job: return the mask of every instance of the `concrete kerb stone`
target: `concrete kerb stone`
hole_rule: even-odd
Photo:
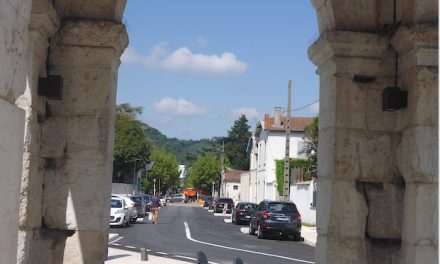
[[[217,216],[230,217],[232,216],[232,214],[228,214],[218,213],[214,213],[214,216]]]

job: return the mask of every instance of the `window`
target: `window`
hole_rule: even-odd
[[[233,190],[238,190],[238,186],[236,185],[234,185],[233,188]]]

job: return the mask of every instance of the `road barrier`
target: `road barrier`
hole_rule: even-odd
[[[146,249],[145,248],[141,248],[140,250],[141,256],[141,261],[148,261],[148,254]]]

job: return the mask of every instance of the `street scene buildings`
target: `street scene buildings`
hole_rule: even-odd
[[[129,35],[123,21],[126,0],[1,0],[0,5],[0,177],[0,210],[4,213],[0,219],[0,254],[2,263],[103,263],[123,256],[109,258],[109,231],[111,207],[131,204],[131,209],[144,203],[142,197],[112,200],[112,176],[116,171],[122,175],[132,174],[137,181],[137,167],[145,167],[149,157],[157,157],[151,171],[146,174],[155,181],[135,182],[134,194],[139,186],[159,197],[170,190],[180,205],[167,207],[163,196],[158,224],[150,224],[148,213],[138,219],[140,208],[124,223],[132,228],[119,228],[125,245],[139,249],[147,245],[157,253],[166,250],[187,258],[190,250],[197,248],[210,253],[211,258],[225,263],[237,255],[251,263],[335,263],[384,264],[438,263],[438,1],[310,0],[317,16],[319,35],[309,46],[307,53],[319,76],[319,141],[317,171],[317,182],[303,179],[290,186],[290,196],[306,201],[305,206],[288,207],[272,204],[279,199],[273,161],[285,154],[273,151],[282,145],[282,131],[278,136],[278,119],[266,116],[247,138],[252,138],[248,153],[237,152],[236,158],[218,160],[214,152],[227,156],[239,144],[228,137],[223,149],[207,152],[208,146],[200,151],[207,154],[188,158],[192,166],[187,178],[190,184],[211,194],[221,192],[220,180],[229,164],[250,164],[249,177],[240,171],[240,180],[225,178],[223,193],[232,197],[215,204],[231,211],[252,207],[235,208],[239,202],[256,201],[259,205],[249,217],[249,226],[232,225],[194,205],[186,206],[186,197],[180,195],[178,160],[164,151],[151,147],[147,141],[133,140],[131,145],[140,148],[145,156],[139,161],[119,148],[117,125],[124,121],[143,136],[147,127],[134,120],[137,115],[116,107],[118,72],[121,56],[128,44]],[[316,248],[300,241],[301,219],[312,219],[315,215],[300,212],[307,209],[316,212]],[[292,118],[292,157],[301,156],[301,133],[306,121]],[[266,232],[271,221],[285,221],[277,239],[271,239]],[[206,163],[212,164],[218,174],[202,173],[217,181],[200,181],[195,172],[202,171]],[[114,154],[124,153],[131,158],[117,164]],[[141,239],[141,234],[156,238],[154,246]],[[171,55],[192,55],[188,49],[179,49]],[[203,113],[205,108],[189,107],[191,114]],[[158,68],[179,69],[163,62]],[[238,62],[235,66],[241,73],[246,65]],[[159,173],[160,163],[171,169]],[[226,52],[222,57],[231,60],[236,57]],[[174,100],[184,106],[190,105],[186,100]],[[170,229],[178,238],[165,235]],[[155,30],[160,31],[163,25],[155,24]],[[263,53],[271,53],[272,45]],[[162,109],[159,103],[154,109]]]

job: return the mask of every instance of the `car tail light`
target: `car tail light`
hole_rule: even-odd
[[[298,210],[297,215],[298,220],[301,220],[301,215],[299,211]]]
[[[263,218],[268,219],[270,216],[269,212],[267,211],[263,211],[262,214]]]
[[[235,207],[235,203],[233,201],[232,203],[232,207]]]

